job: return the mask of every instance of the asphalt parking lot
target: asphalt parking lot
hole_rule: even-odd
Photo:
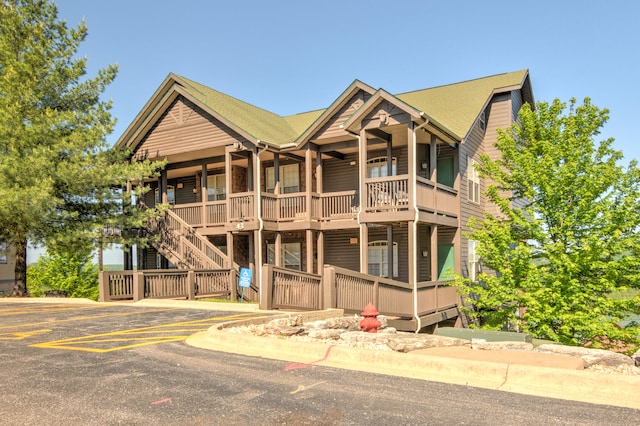
[[[180,341],[197,332],[206,330],[215,323],[265,315],[264,313],[219,311],[184,309],[168,307],[136,307],[126,304],[119,305],[109,304],[72,304],[58,303],[42,304],[0,304],[0,341],[19,341],[31,347],[103,353],[162,343]]]
[[[638,425],[638,410],[517,394],[485,389],[313,365],[291,369],[291,362],[203,349],[186,345],[185,338],[220,322],[275,314],[271,312],[237,310],[231,305],[219,310],[183,308],[192,304],[152,306],[45,301],[41,303],[0,300],[0,364],[4,373],[0,384],[0,417],[3,425],[92,425],[119,424],[142,425],[157,424],[196,425],[213,424],[240,425],[318,424],[325,425],[366,424],[531,424]]]

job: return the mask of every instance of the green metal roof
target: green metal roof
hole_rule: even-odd
[[[500,91],[499,89],[522,85],[527,74],[527,69],[514,72],[506,73],[448,85],[395,95],[399,99],[419,110],[443,125],[461,139],[465,137],[494,91]]]
[[[250,104],[186,78],[175,75],[178,79],[187,84],[184,89],[192,96],[199,101],[211,111],[217,114],[231,124],[257,139],[266,142],[276,144],[282,144],[293,142],[302,131],[295,129],[288,120],[276,114]],[[296,128],[302,125],[295,120],[291,120]]]
[[[428,118],[442,125],[460,139],[465,136],[494,92],[522,85],[529,70],[521,70],[452,84],[399,94],[394,96],[406,104],[426,114]],[[324,109],[283,117],[235,98],[183,77],[174,74],[175,78],[183,85],[185,91],[204,106],[237,129],[258,140],[275,145],[282,145],[294,142],[323,114]]]

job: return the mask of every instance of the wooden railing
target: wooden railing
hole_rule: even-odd
[[[229,194],[229,204],[230,208],[228,221],[234,222],[251,221],[255,220],[254,207],[254,192],[246,192],[244,193],[239,193]]]
[[[151,241],[162,254],[179,267],[195,269],[205,269],[230,267],[227,256],[204,236],[200,235],[188,224],[172,210],[166,210],[164,215],[149,221],[147,232],[151,234],[160,236],[160,241]]]
[[[458,193],[455,189],[442,184],[435,183],[430,180],[420,177],[416,177],[416,187],[417,198],[416,203],[418,208],[429,211],[448,214],[454,216],[458,216]]]
[[[231,269],[218,269],[214,270],[148,270],[126,271],[104,271],[100,273],[99,278],[100,301],[132,300],[136,301],[146,298],[179,298],[194,299],[204,297],[214,297],[224,299],[234,300],[242,293],[238,287],[237,271]],[[253,301],[258,301],[258,289],[253,286],[244,291],[244,300]]]
[[[365,184],[365,204],[364,208],[366,212],[377,212],[405,210],[409,208],[410,204],[408,185],[408,175],[400,175],[400,176],[366,179]]]
[[[332,220],[349,219],[354,219],[359,211],[359,201],[357,191],[348,191],[317,194],[313,194],[313,201],[312,218],[316,220],[328,221]]]
[[[450,286],[450,282],[425,282],[419,283],[415,294],[412,286],[406,283],[362,273],[326,264],[322,276],[268,265],[264,265],[262,270],[263,292],[260,296],[261,309],[320,309],[337,308],[342,309],[347,313],[360,313],[368,303],[373,303],[381,314],[399,318],[410,324],[408,328],[428,325],[438,322],[441,318],[446,319],[456,316],[459,298],[456,287]],[[420,319],[425,319],[421,325]],[[446,314],[438,317],[442,313]]]
[[[264,264],[262,272],[264,285],[261,296],[261,309],[300,309],[315,310],[322,309],[322,277],[317,275],[274,266],[269,264]]]
[[[303,219],[307,218],[307,208],[306,193],[275,194],[267,193],[261,193],[262,203],[262,219],[266,221],[281,222],[285,222]]]

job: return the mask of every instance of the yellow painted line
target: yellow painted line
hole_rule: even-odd
[[[76,310],[84,310],[96,308],[104,308],[109,306],[107,305],[92,305],[90,306],[86,305],[82,306],[74,305],[54,305],[38,306],[32,305],[34,306],[24,306],[21,308],[12,307],[11,309],[6,309],[0,308],[0,316],[26,315],[28,314],[65,311]]]
[[[33,323],[12,325],[0,326],[0,329],[8,329],[24,327],[30,327],[50,324],[54,324],[92,319],[113,317],[134,315],[138,315],[155,312],[162,312],[176,310],[176,308],[171,308],[169,309],[162,309],[133,312],[117,313],[98,315],[87,316],[56,320],[45,321]]]
[[[71,338],[29,345],[30,347],[83,351],[98,353],[103,353],[134,348],[142,346],[179,341],[183,340],[197,332],[205,331],[211,326],[224,321],[229,321],[248,317],[257,318],[263,318],[268,316],[263,315],[255,317],[247,313],[218,317],[213,317],[204,319],[150,326]],[[115,343],[130,343],[123,345],[104,348],[96,345],[106,345]]]
[[[12,340],[16,341],[25,339],[42,333],[51,332],[51,329],[43,329],[41,330],[37,330],[26,332],[18,332],[0,333],[0,341],[7,340]]]

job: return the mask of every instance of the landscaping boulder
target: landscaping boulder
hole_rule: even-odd
[[[585,368],[596,365],[615,367],[622,365],[634,365],[634,360],[630,357],[623,354],[605,350],[598,349],[594,349],[572,346],[567,346],[551,344],[543,344],[536,348],[535,351],[545,353],[549,353],[562,354],[582,358]]]

